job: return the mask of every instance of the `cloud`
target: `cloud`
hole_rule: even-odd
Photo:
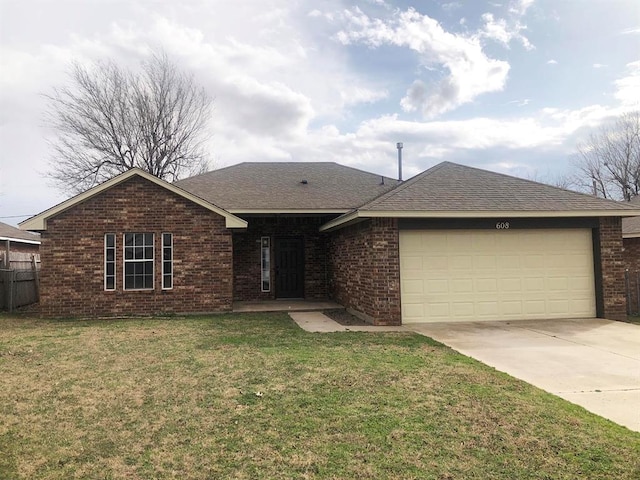
[[[640,27],[635,27],[637,28],[632,28],[626,29],[620,32],[623,35],[627,35],[640,34]]]
[[[636,109],[640,109],[640,61],[636,61],[627,64],[628,74],[614,82],[616,89],[614,96],[622,105]]]
[[[546,63],[552,65],[557,65],[558,63],[559,62],[554,59],[551,59],[546,62]]]
[[[599,69],[607,67],[607,65],[605,64],[595,63],[591,66],[595,69]]]
[[[484,13],[481,17],[484,22],[483,27],[479,34],[482,38],[488,38],[497,41],[507,47],[513,40],[517,40],[523,45],[525,49],[530,50],[535,48],[526,37],[520,33],[527,28],[518,21],[508,21],[505,19],[497,19],[490,13]]]
[[[532,6],[535,0],[518,0],[512,1],[509,5],[509,12],[518,16],[522,16],[526,14],[527,10]]]
[[[429,68],[441,68],[448,72],[439,82],[428,86],[423,80],[417,80],[409,88],[406,95],[400,102],[405,111],[422,111],[426,117],[432,117],[451,110],[463,104],[473,101],[480,94],[503,90],[510,66],[507,62],[491,58],[484,54],[479,36],[468,36],[447,32],[438,21],[411,8],[386,20],[371,18],[357,7],[344,13],[348,28],[339,31],[336,37],[343,45],[363,44],[372,48],[388,45],[407,48],[417,53],[422,63]]]

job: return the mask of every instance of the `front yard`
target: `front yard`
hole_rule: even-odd
[[[193,318],[81,321],[47,321],[0,316],[0,478],[186,478],[288,479],[292,478],[373,479],[640,479],[640,435],[465,357],[418,334],[378,333],[309,334],[299,329],[286,314],[250,314]]]

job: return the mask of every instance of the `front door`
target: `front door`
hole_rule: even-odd
[[[276,239],[275,248],[275,274],[276,298],[302,298],[304,295],[304,255],[302,238],[292,237],[294,238],[280,238]]]

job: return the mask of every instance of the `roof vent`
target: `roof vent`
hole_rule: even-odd
[[[309,183],[308,182],[306,179],[302,179],[300,183],[305,185]]]

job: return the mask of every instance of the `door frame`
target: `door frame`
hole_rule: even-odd
[[[276,299],[283,298],[304,298],[305,290],[305,244],[303,236],[297,236],[276,236],[274,239],[274,294]],[[280,256],[280,246],[282,241],[286,241],[288,240],[294,240],[298,241],[298,251],[299,265],[298,269],[299,279],[299,283],[296,289],[296,293],[300,293],[300,295],[291,296],[289,295],[283,296],[279,293],[281,289],[279,284],[280,276],[279,268]]]

